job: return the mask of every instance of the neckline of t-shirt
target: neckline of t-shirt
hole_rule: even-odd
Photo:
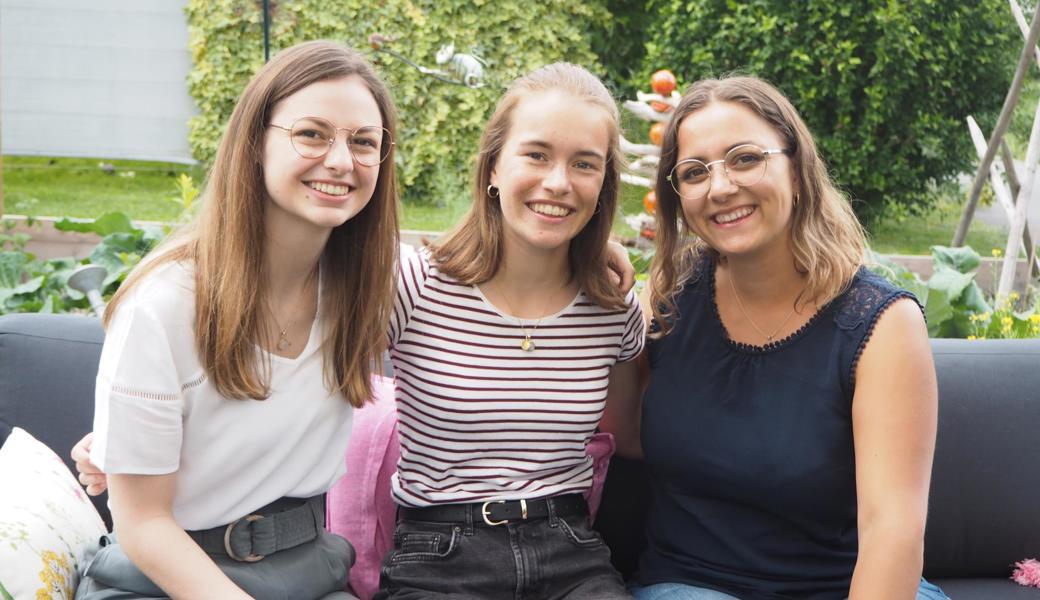
[[[308,337],[307,342],[299,355],[293,358],[281,356],[273,352],[271,352],[257,345],[260,350],[268,355],[272,361],[290,365],[299,363],[313,352],[313,347],[318,341],[320,322],[323,316],[323,306],[321,301],[323,292],[324,280],[321,268],[319,266],[318,279],[318,299],[316,312],[314,317]]]
[[[505,312],[492,303],[485,295],[478,285],[472,285],[473,290],[484,304],[488,308],[504,320],[522,327],[541,326],[547,323],[552,322],[571,310],[577,304],[584,294],[583,288],[580,288],[570,302],[558,311],[552,314],[536,319],[530,319],[517,317]]]
[[[812,317],[796,330],[783,338],[761,345],[751,344],[734,340],[722,320],[717,301],[715,279],[716,275],[717,259],[708,257],[709,267],[706,273],[709,285],[708,292],[715,324],[720,330],[723,337],[729,346],[741,352],[752,354],[758,354],[767,353],[783,349],[791,345],[815,324],[830,307],[833,301],[817,308],[816,313]]]

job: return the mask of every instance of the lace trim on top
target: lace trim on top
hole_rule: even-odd
[[[180,394],[175,394],[144,391],[123,385],[113,384],[110,389],[112,393],[115,393],[126,397],[162,401],[176,401],[180,399]],[[207,380],[208,376],[204,373],[195,379],[181,385],[181,394],[197,388]]]
[[[113,384],[111,388],[111,392],[127,397],[149,400],[168,401],[175,401],[179,399],[179,394],[173,394],[141,391],[127,386]]]
[[[878,321],[887,308],[896,301],[905,298],[911,298],[924,311],[916,297],[908,291],[902,290],[887,297],[876,310],[874,317],[869,323],[867,330],[864,336],[857,347],[849,368],[848,376],[848,380],[850,384],[850,389],[854,389],[856,379],[855,375],[858,362],[867,343],[870,339]],[[861,319],[857,324],[863,323]]]
[[[707,276],[708,286],[708,291],[715,320],[721,330],[726,341],[733,348],[741,352],[755,354],[772,352],[790,344],[800,337],[821,318],[831,305],[833,301],[817,309],[816,313],[805,323],[792,333],[778,340],[762,345],[755,345],[736,341],[732,339],[721,318],[716,297],[716,279],[715,275],[717,263],[714,259],[708,258],[709,263],[703,274]]]

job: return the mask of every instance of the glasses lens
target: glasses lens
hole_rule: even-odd
[[[766,155],[762,149],[753,145],[743,145],[734,148],[728,152],[725,158],[725,166],[732,183],[744,187],[753,185],[759,182],[765,174],[766,168]]]
[[[690,199],[697,199],[703,197],[707,192],[710,185],[710,173],[708,167],[702,162],[693,158],[679,162],[673,169],[671,175],[671,184],[680,197]]]
[[[329,122],[316,118],[304,118],[295,122],[291,131],[291,139],[294,149],[302,156],[308,158],[317,158],[324,155],[328,150],[336,134],[335,128]]]
[[[351,153],[358,163],[367,166],[374,166],[380,164],[387,157],[392,146],[388,130],[374,126],[368,126],[357,129],[349,139]]]

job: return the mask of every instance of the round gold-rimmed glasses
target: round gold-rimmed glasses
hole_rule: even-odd
[[[681,198],[689,200],[698,200],[706,197],[711,187],[711,166],[721,163],[727,176],[732,183],[743,188],[757,184],[765,176],[769,156],[775,154],[789,154],[788,150],[775,148],[765,149],[753,144],[743,144],[730,149],[723,159],[706,163],[697,159],[685,159],[675,165],[667,178],[673,188]]]
[[[389,131],[383,127],[373,126],[366,126],[355,129],[345,128],[338,128],[328,121],[318,117],[303,117],[293,122],[291,126],[287,127],[272,123],[268,125],[288,132],[294,150],[302,157],[310,159],[320,158],[326,155],[334,143],[339,131],[345,131],[347,135],[347,142],[353,160],[364,166],[376,166],[385,160],[394,144]]]

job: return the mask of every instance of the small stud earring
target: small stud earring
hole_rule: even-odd
[[[487,185],[487,193],[488,197],[493,198],[497,198],[499,195],[499,191],[497,187],[493,185]]]

